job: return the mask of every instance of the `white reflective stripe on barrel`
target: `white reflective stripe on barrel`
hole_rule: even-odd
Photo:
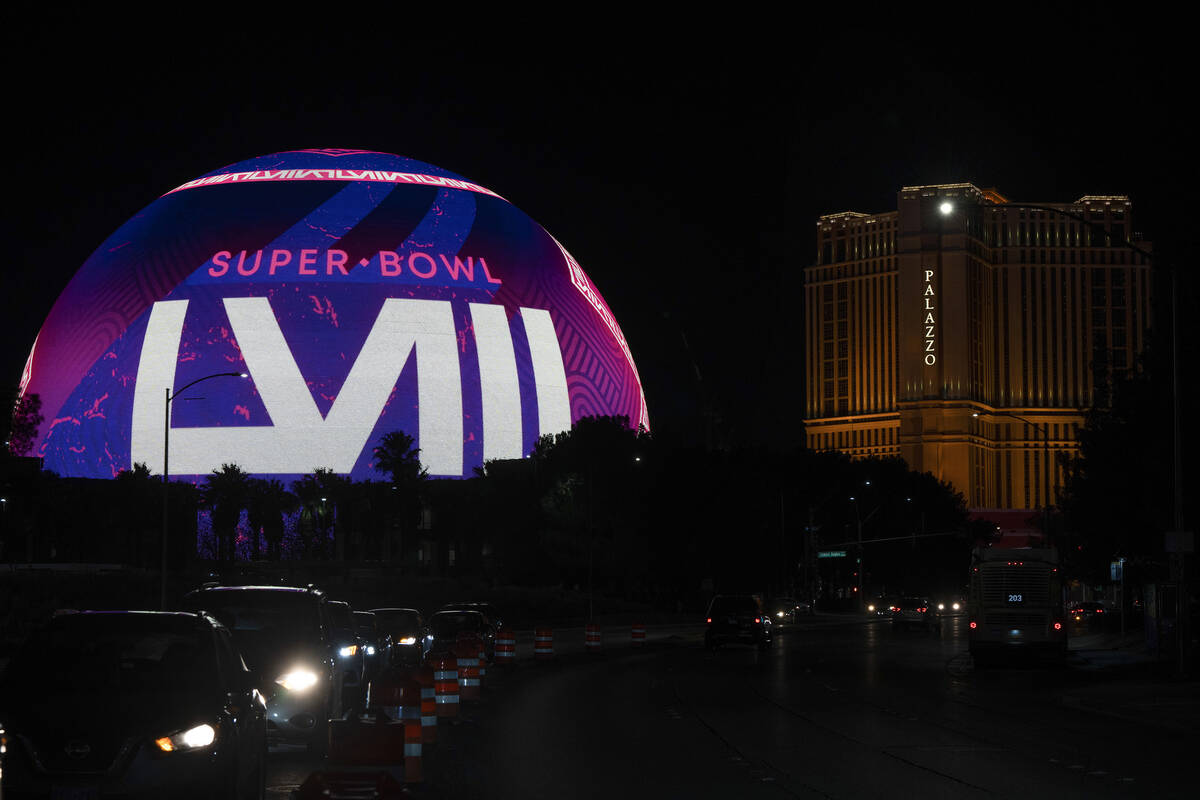
[[[447,694],[439,695],[436,699],[437,704],[450,704],[459,702],[459,697],[457,693],[452,694]]]
[[[422,757],[422,744],[418,742],[415,743],[406,743],[404,746],[404,755],[407,757]]]

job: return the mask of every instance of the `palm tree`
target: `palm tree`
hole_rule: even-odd
[[[400,534],[399,555],[403,558],[404,533],[410,525],[415,525],[420,515],[428,473],[420,463],[419,452],[412,437],[401,431],[394,431],[383,436],[379,445],[374,448],[374,469],[388,476],[391,482],[394,518]],[[384,536],[384,558],[390,557],[391,548],[390,529]]]
[[[344,555],[344,545],[338,518],[338,506],[346,502],[351,484],[350,479],[327,468],[317,468],[312,474],[306,475],[293,483],[292,490],[299,501],[302,512],[302,528],[306,528],[305,545],[307,554],[311,556],[326,557],[330,556],[328,545],[329,533],[332,528],[335,551],[339,558]]]
[[[287,490],[279,480],[255,478],[249,481],[248,508],[248,521],[253,532],[253,557],[258,558],[258,540],[260,533],[267,543],[266,557],[271,560],[281,560],[281,546],[284,533],[284,515],[294,510],[298,504],[297,498]]]
[[[221,468],[212,472],[206,479],[201,491],[203,502],[210,510],[212,515],[212,528],[217,541],[218,560],[224,563],[234,560],[236,529],[242,510],[246,507],[249,491],[249,476],[235,464],[223,464]]]

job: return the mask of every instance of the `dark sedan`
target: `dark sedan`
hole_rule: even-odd
[[[474,610],[447,610],[434,613],[428,620],[427,631],[428,651],[439,652],[450,650],[461,631],[475,634],[483,641],[486,660],[491,661],[494,655],[495,633],[482,613]]]
[[[264,793],[266,738],[265,704],[226,629],[211,617],[202,614],[147,612],[83,612],[57,615],[18,651],[0,678],[0,718],[9,738],[0,791],[6,800],[39,797],[89,799],[112,795],[131,798],[259,798]]]
[[[725,644],[750,644],[764,650],[772,644],[772,624],[770,618],[764,611],[758,598],[752,595],[717,595],[710,602],[706,618],[705,646],[713,651]]]
[[[377,628],[391,639],[391,663],[401,665],[413,665],[421,662],[427,649],[425,640],[424,622],[419,611],[411,608],[377,608],[370,611],[375,615]]]

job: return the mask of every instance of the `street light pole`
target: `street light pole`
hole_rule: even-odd
[[[163,520],[162,525],[160,610],[167,611],[167,583],[169,527],[169,447],[170,413],[172,401],[189,388],[199,383],[212,378],[229,376],[244,378],[248,377],[248,373],[232,372],[223,372],[208,375],[193,381],[173,393],[170,387],[165,388],[164,417],[164,437],[163,488]]]

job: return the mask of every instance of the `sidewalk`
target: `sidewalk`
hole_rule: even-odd
[[[1161,658],[1146,651],[1143,631],[1135,630],[1122,635],[1118,633],[1095,633],[1073,637],[1069,646],[1072,660],[1078,668],[1111,678],[1105,681],[1070,689],[1059,698],[1062,705],[1140,724],[1194,735],[1200,733],[1200,682],[1194,678],[1180,679],[1169,676],[1169,668]]]

